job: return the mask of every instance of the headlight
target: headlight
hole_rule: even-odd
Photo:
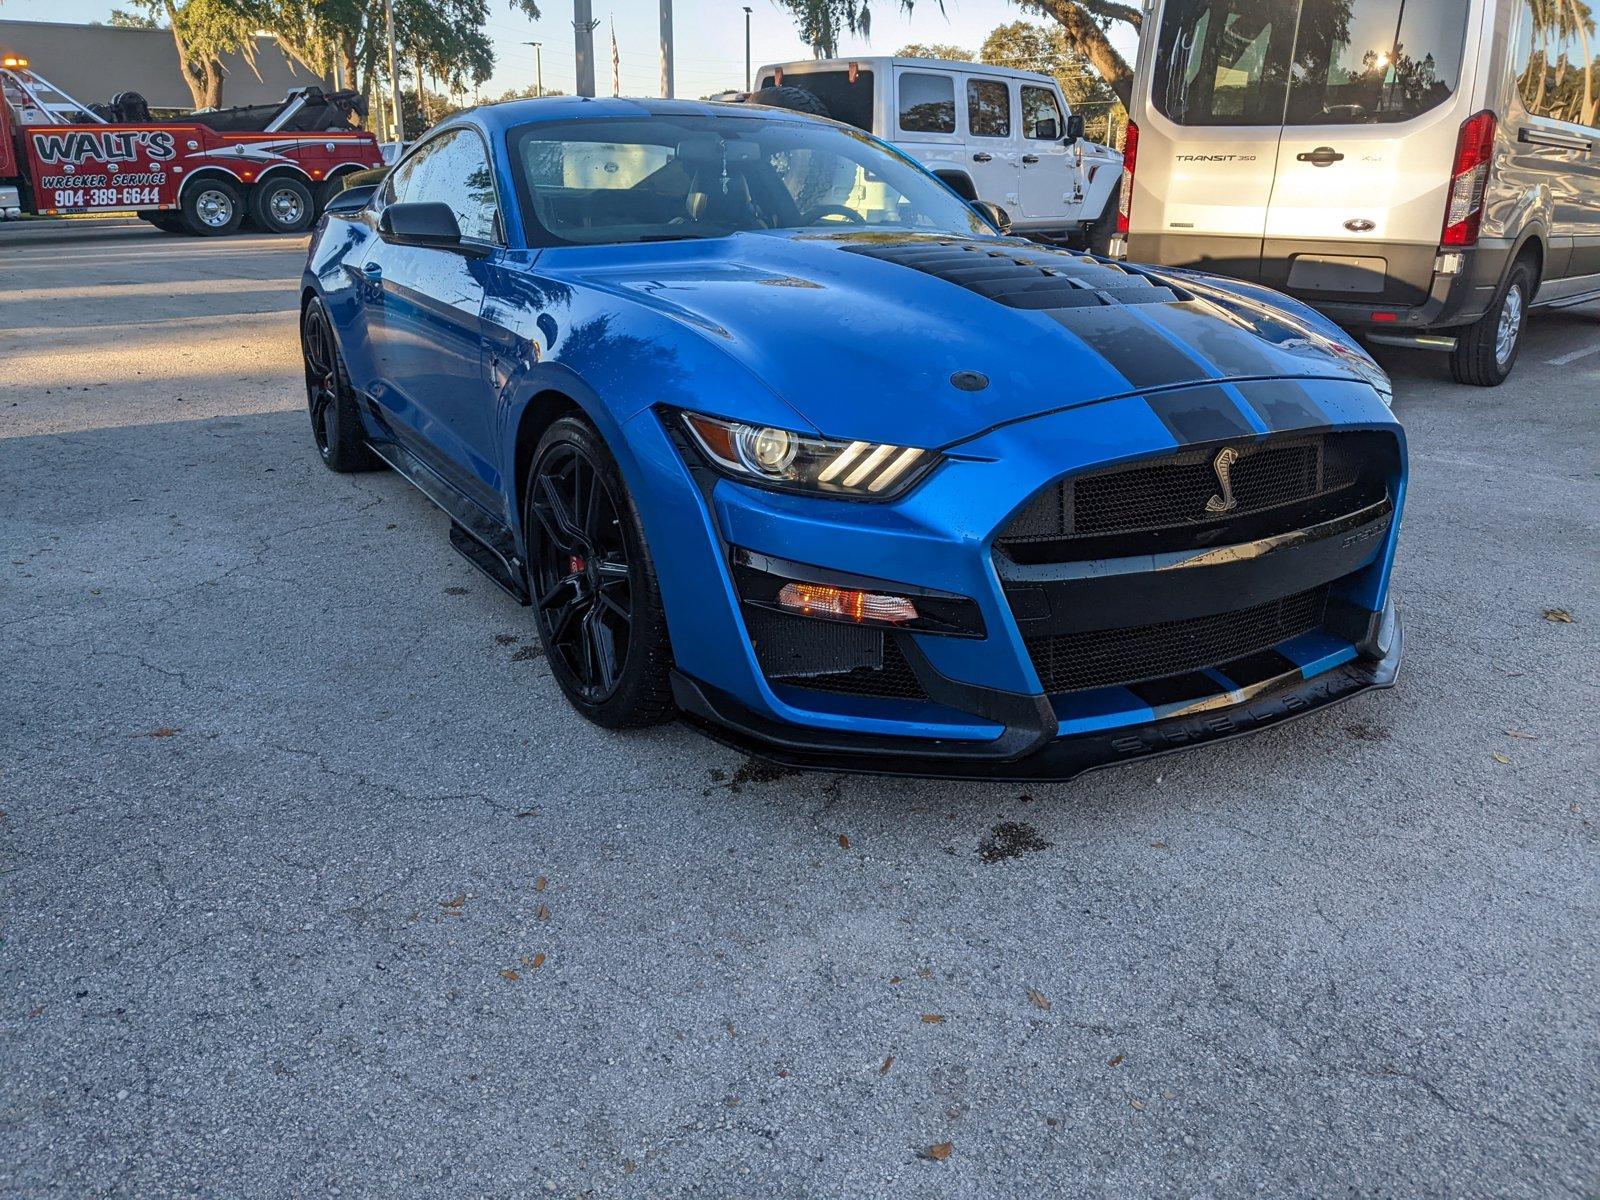
[[[904,493],[937,464],[940,456],[935,451],[896,445],[818,438],[771,426],[756,426],[683,411],[677,414],[698,450],[712,467],[735,479],[777,488],[867,499],[888,499]]]

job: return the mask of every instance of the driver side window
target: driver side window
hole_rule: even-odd
[[[449,206],[455,215],[463,237],[486,242],[500,243],[498,203],[492,170],[480,138],[472,130],[458,129],[431,140],[394,169],[384,192],[388,203],[440,202]]]

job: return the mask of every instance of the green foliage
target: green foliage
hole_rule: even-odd
[[[778,4],[793,14],[800,35],[819,57],[835,57],[839,37],[844,32],[870,38],[871,26],[870,0],[777,0]],[[900,8],[909,15],[914,9],[914,0],[899,0]],[[939,11],[944,12],[943,0],[939,0]]]
[[[973,61],[974,57],[972,52],[957,46],[946,44],[935,44],[911,43],[895,51],[895,57],[934,59],[953,61]]]

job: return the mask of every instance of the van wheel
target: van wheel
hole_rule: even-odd
[[[181,210],[184,226],[189,232],[204,236],[218,236],[236,232],[244,216],[242,199],[239,190],[231,183],[221,179],[204,178],[186,188],[181,200]]]
[[[315,206],[312,194],[306,184],[292,177],[277,177],[255,186],[250,193],[249,207],[253,225],[266,232],[276,234],[291,234],[303,231],[311,224],[315,216]]]
[[[1458,331],[1456,346],[1451,355],[1451,372],[1457,383],[1488,387],[1498,386],[1509,377],[1519,350],[1529,308],[1536,284],[1533,269],[1526,260],[1520,260],[1513,267],[1495,304],[1477,322]]]

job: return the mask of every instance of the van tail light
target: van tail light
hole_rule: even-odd
[[[1461,126],[1456,147],[1448,204],[1441,240],[1443,246],[1471,247],[1478,242],[1484,196],[1491,164],[1496,126],[1496,115],[1486,110],[1469,117]]]
[[[1139,132],[1137,124],[1130,120],[1127,124],[1123,149],[1123,172],[1121,176],[1116,233],[1125,236],[1130,232],[1130,222],[1134,174],[1136,166]]]

